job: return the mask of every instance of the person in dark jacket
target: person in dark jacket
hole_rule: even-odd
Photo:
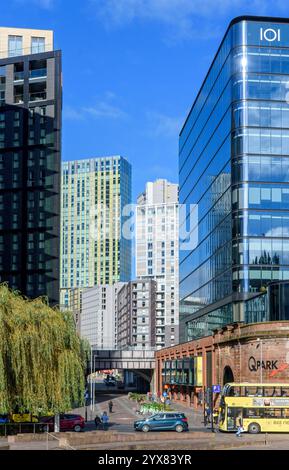
[[[95,421],[96,430],[97,429],[98,429],[102,423],[101,419],[97,414],[94,421]]]
[[[110,400],[108,405],[109,407],[109,412],[112,413],[113,406],[113,402]]]

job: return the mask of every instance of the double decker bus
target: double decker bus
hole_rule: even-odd
[[[219,414],[219,431],[236,431],[238,424],[237,425],[240,416],[243,422],[244,431],[254,434],[262,432],[289,432],[289,383],[269,383],[265,384],[261,383],[229,383],[224,386],[221,396]]]

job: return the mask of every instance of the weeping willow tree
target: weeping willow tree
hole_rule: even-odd
[[[81,338],[80,350],[82,363],[83,369],[86,373],[87,372],[88,364],[90,360],[91,353],[91,349],[90,342],[85,338]]]
[[[0,413],[6,413],[16,409],[20,412],[27,410],[35,414],[51,412],[58,413],[71,409],[75,403],[82,403],[84,392],[84,355],[83,346],[76,332],[72,314],[49,307],[41,298],[33,300],[24,299],[19,293],[10,291],[7,286],[2,284],[0,288]]]

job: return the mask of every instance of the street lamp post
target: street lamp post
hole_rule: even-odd
[[[263,367],[262,368],[263,362],[263,357],[262,344],[262,340],[259,338],[257,338],[258,343],[259,343],[257,347],[260,345],[260,381],[262,385],[263,379],[263,375],[262,371]]]
[[[261,352],[260,350],[261,354],[261,385],[263,382],[263,372],[262,374],[263,368],[263,357],[262,344],[262,340],[260,340],[261,348]]]
[[[90,367],[90,417],[92,420],[92,395],[93,397],[92,392],[92,344],[91,346],[91,350]]]
[[[92,406],[93,412],[94,414],[95,406],[95,377],[93,377],[93,393]],[[95,368],[96,370],[95,363],[95,359],[96,359],[94,356],[93,361],[93,373],[95,376]]]

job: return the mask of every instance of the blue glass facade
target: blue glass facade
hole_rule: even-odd
[[[195,219],[195,226],[190,227],[191,233],[197,233],[197,245],[191,250],[180,250],[180,327],[181,340],[185,341],[209,334],[215,328],[234,321],[263,321],[267,314],[266,303],[261,294],[270,282],[288,280],[289,274],[289,24],[283,20],[248,18],[234,19],[228,30],[180,134],[179,153],[180,204],[196,205],[198,215]]]

